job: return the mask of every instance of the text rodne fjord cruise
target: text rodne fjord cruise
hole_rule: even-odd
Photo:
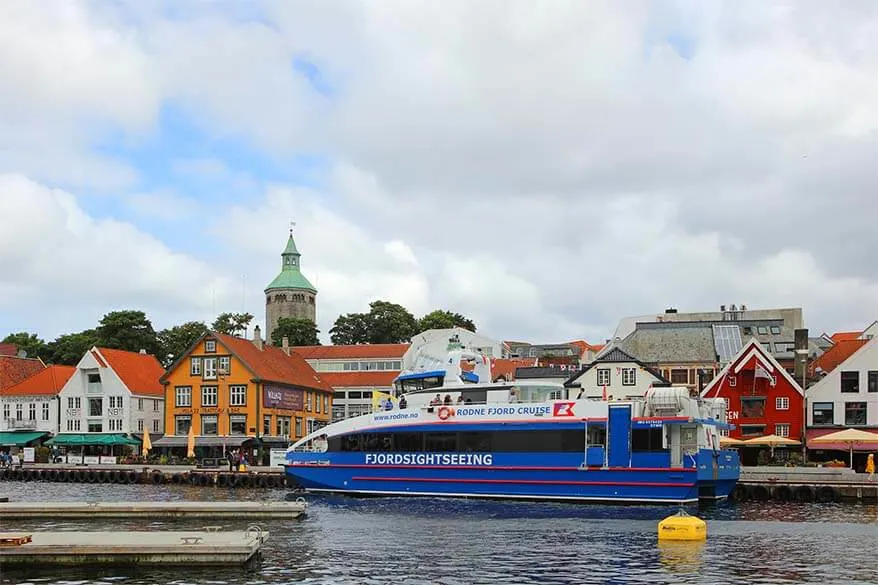
[[[720,430],[727,429],[725,401],[691,397],[685,388],[651,388],[643,399],[616,401],[562,398],[568,391],[560,384],[517,382],[481,383],[490,379],[490,359],[467,351],[450,351],[443,370],[400,374],[394,384],[395,403],[389,409],[333,423],[304,437],[287,449],[286,474],[308,491],[376,495],[411,495],[619,502],[680,503],[728,497],[740,475],[737,452],[720,448]],[[475,364],[471,372],[460,369],[461,359]]]

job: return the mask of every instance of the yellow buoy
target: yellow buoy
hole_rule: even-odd
[[[681,509],[677,514],[668,517],[662,520],[658,526],[658,540],[697,541],[705,540],[707,536],[707,526],[705,521],[699,518],[690,515]]]

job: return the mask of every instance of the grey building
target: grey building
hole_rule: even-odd
[[[306,319],[316,322],[316,300],[317,290],[301,272],[301,255],[298,251],[293,236],[291,229],[286,247],[282,253],[281,273],[264,289],[266,305],[266,338],[271,344],[272,334],[280,318],[284,317],[289,318]]]

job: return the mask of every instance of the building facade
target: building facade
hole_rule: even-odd
[[[145,433],[163,434],[164,396],[163,389],[159,381],[165,370],[155,357],[149,354],[94,347],[81,358],[74,371],[58,394],[60,402],[59,430],[54,444],[65,445],[64,435],[92,435],[109,434],[124,435]]]
[[[71,366],[52,365],[17,384],[0,391],[0,409],[2,416],[0,423],[0,431],[17,434],[21,432],[28,434],[37,433],[42,435],[59,433],[59,392],[77,369]],[[7,442],[14,442],[15,436],[10,435]]]
[[[729,422],[736,427],[728,433],[732,438],[744,440],[767,435],[775,435],[802,442],[804,435],[804,394],[801,387],[771,354],[756,340],[750,340],[705,388],[702,393],[703,398],[723,398],[726,402]]]
[[[194,425],[195,443],[199,456],[216,456],[228,449],[239,448],[247,442],[253,450],[261,446],[285,447],[291,442],[328,423],[332,404],[332,390],[299,355],[291,352],[289,346],[273,347],[264,343],[257,325],[254,340],[249,340],[213,332],[206,334],[173,365],[162,378],[167,407],[165,411],[166,436],[152,444],[157,447],[186,449],[190,427]]]
[[[402,359],[411,344],[364,344],[360,345],[342,345],[293,347],[292,351],[304,358],[318,374],[322,380],[334,389],[332,420],[335,421],[371,412],[373,392],[391,392],[393,380],[399,375],[402,368]]]
[[[280,318],[287,318],[306,319],[316,323],[316,300],[317,290],[301,272],[301,254],[298,252],[291,229],[286,247],[282,253],[281,271],[271,283],[264,289],[266,312],[266,339],[268,343],[272,344],[272,334]]]
[[[670,381],[666,379],[657,371],[618,348],[615,348],[598,358],[568,379],[564,384],[569,390],[569,398],[579,398],[617,400],[642,398],[650,388],[671,386]]]

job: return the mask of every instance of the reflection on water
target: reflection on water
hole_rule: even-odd
[[[249,568],[176,569],[164,568],[33,569],[1,573],[0,582],[191,584],[215,583],[404,584],[608,583],[878,583],[872,552],[878,544],[878,506],[847,504],[744,503],[690,509],[708,521],[708,540],[704,543],[657,543],[657,522],[676,510],[667,507],[605,506],[433,499],[314,497],[306,520],[261,522],[272,533],[260,562]],[[172,500],[285,499],[284,490],[226,490],[180,486],[156,486],[3,482],[2,493],[14,500]],[[193,529],[216,521],[1,521],[3,530]],[[227,529],[243,529],[253,521],[225,522]]]

